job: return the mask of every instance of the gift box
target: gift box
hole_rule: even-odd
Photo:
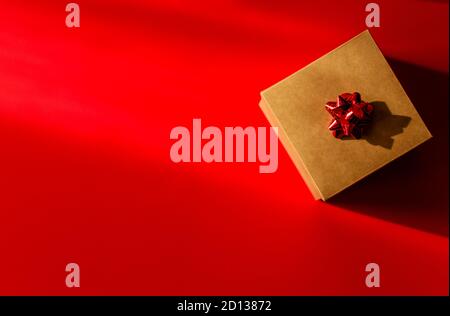
[[[430,133],[368,31],[364,31],[352,39],[271,87],[261,92],[260,106],[272,126],[278,127],[279,138],[315,198],[325,200],[338,193],[432,137]],[[342,114],[341,121],[333,110]],[[355,118],[358,110],[361,115]],[[347,113],[354,108],[352,113]]]

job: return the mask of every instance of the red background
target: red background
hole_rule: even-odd
[[[68,29],[65,25],[65,1],[0,1],[0,295],[345,295],[417,295],[448,295],[448,1],[380,1],[382,28],[370,30],[434,136],[434,138],[326,203],[314,201],[284,149],[280,147],[278,173],[258,174],[258,164],[175,164],[170,161],[170,129],[178,125],[191,126],[193,118],[201,118],[204,126],[269,126],[258,106],[259,92],[324,54],[365,29],[365,1],[269,1],[247,0],[197,2],[193,1],[81,0],[81,29]],[[81,289],[70,289],[65,286],[65,264],[75,262],[81,266]],[[365,264],[375,262],[381,266],[381,289],[365,288]]]

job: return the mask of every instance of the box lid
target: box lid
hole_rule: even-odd
[[[430,133],[368,31],[364,31],[349,41],[261,93],[262,99],[261,106],[271,124],[278,127],[281,141],[304,178],[315,197],[325,200],[339,192],[430,138]],[[333,137],[327,128],[332,119],[324,107],[327,101],[335,101],[339,93],[359,91],[363,100],[372,103],[375,107],[374,118],[369,129],[361,139],[349,139],[341,140]]]

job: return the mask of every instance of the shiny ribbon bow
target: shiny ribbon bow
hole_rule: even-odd
[[[373,105],[365,102],[361,100],[361,95],[357,92],[352,93],[344,93],[338,96],[337,102],[327,102],[325,108],[331,115],[333,119],[328,128],[332,133],[333,136],[337,138],[342,138],[346,136],[351,136],[357,139],[361,138],[364,129],[367,127],[371,120],[373,111]]]

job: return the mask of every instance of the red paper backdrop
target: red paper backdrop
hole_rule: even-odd
[[[259,175],[256,163],[174,165],[169,157],[171,127],[181,125],[190,126],[193,118],[201,118],[204,125],[227,126],[269,126],[258,106],[259,92],[327,52],[365,29],[365,1],[278,1],[270,0],[200,1],[81,0],[81,29],[68,29],[65,25],[65,1],[0,1],[0,295],[341,295],[448,294],[448,1],[378,1],[381,8],[381,28],[370,30],[435,138],[326,203],[314,201],[282,146],[279,153],[279,172]],[[75,262],[81,266],[81,289],[70,289],[65,286],[65,264]],[[381,266],[381,289],[365,288],[365,264],[375,262]]]

